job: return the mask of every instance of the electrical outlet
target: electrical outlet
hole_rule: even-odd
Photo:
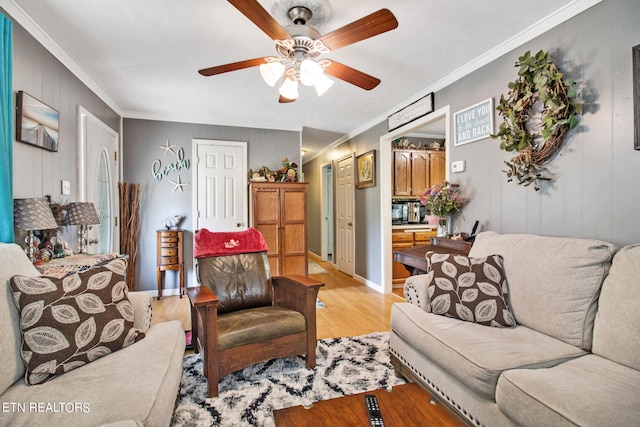
[[[466,165],[464,160],[459,161],[453,162],[452,162],[451,166],[451,170],[453,173],[457,173],[464,172],[466,168]]]
[[[71,191],[70,185],[71,187],[70,181],[62,180],[61,183],[61,194],[64,195],[70,195]]]

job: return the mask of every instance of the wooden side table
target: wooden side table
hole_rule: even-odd
[[[162,293],[164,274],[166,270],[177,270],[179,275],[179,295],[181,299],[184,285],[183,262],[183,230],[170,230],[164,229],[157,231],[157,272],[158,300],[162,298]]]

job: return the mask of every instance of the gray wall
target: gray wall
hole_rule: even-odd
[[[506,181],[502,163],[513,155],[499,150],[499,140],[487,139],[457,147],[450,147],[449,161],[466,160],[466,172],[452,175],[451,179],[462,184],[462,192],[472,200],[457,220],[462,231],[470,231],[473,221],[480,220],[483,229],[506,233],[517,232],[602,239],[620,246],[640,242],[640,193],[637,188],[640,177],[640,151],[633,151],[633,116],[631,47],[640,43],[640,11],[637,0],[605,0],[599,4],[498,59],[435,94],[435,109],[450,105],[452,114],[492,96],[497,103],[501,94],[508,92],[507,84],[518,76],[515,62],[525,51],[548,50],[561,69],[571,78],[581,84],[580,90],[585,102],[585,110],[578,129],[571,132],[561,151],[548,166],[553,182],[543,185],[539,193]],[[356,273],[375,283],[379,283],[380,249],[375,244],[380,241],[381,227],[376,215],[381,200],[369,193],[380,191],[376,189],[356,190]],[[303,165],[311,188],[319,190],[319,171],[321,163],[338,157],[346,150],[341,146]],[[364,145],[355,147],[354,140],[376,143],[386,131],[384,122],[343,145],[358,155],[369,150]],[[319,225],[309,227],[310,250],[320,252]],[[309,205],[310,212],[319,210],[320,195],[314,193]],[[496,113],[496,127],[502,119]]]
[[[59,112],[59,152],[52,152],[16,141],[14,145],[14,198],[42,197],[49,194],[54,201],[76,201],[78,188],[77,173],[77,106],[81,105],[120,134],[120,116],[112,110],[26,31],[13,21],[13,87],[15,92],[23,90]],[[73,248],[77,248],[77,227],[71,226],[65,230],[63,237]],[[61,195],[61,180],[71,181],[71,195]]]
[[[382,123],[360,134],[330,151],[317,157],[303,165],[305,179],[309,182],[308,191],[309,245],[309,251],[318,255],[321,255],[321,240],[320,225],[322,220],[321,213],[321,169],[323,165],[340,159],[353,153],[360,155],[378,147],[380,135],[387,131],[387,123]],[[370,187],[362,189],[355,189],[355,241],[354,274],[372,280],[380,280],[379,257],[375,255],[371,248],[380,247],[380,233],[371,231],[379,228],[380,220],[380,200],[379,185],[385,185],[378,181],[376,187]],[[376,176],[379,176],[380,166],[380,161],[376,160]]]
[[[139,256],[136,268],[136,290],[157,290],[156,269],[156,230],[162,228],[162,220],[176,214],[181,214],[187,217],[180,226],[184,231],[184,257],[187,270],[186,279],[192,280],[193,232],[192,203],[192,139],[205,139],[247,142],[248,152],[248,169],[259,170],[263,165],[275,170],[280,166],[285,156],[300,165],[300,132],[270,130],[131,119],[125,119],[123,127],[123,140],[124,182],[143,184],[143,195],[141,205],[141,225],[139,243]],[[159,182],[152,176],[151,167],[154,160],[159,159],[165,166],[170,160],[175,162],[175,156],[168,154],[165,158],[164,151],[160,146],[165,146],[167,139],[171,145],[177,145],[174,149],[183,148],[185,156],[190,162],[189,171],[182,170],[179,174],[183,183],[189,183],[182,191],[172,191],[175,187],[169,180],[175,181],[178,174],[172,172]],[[165,274],[165,289],[178,289],[177,274],[168,270]],[[191,281],[187,285],[195,285]]]
[[[452,179],[459,181],[472,197],[472,201],[463,211],[467,230],[476,218],[488,229],[503,232],[522,232],[539,234],[596,238],[620,245],[640,242],[640,194],[636,186],[640,176],[640,151],[633,151],[632,46],[640,44],[640,9],[637,0],[606,0],[601,3],[436,94],[435,98],[438,106],[450,104],[452,113],[489,97],[499,100],[500,94],[507,92],[507,84],[518,76],[514,64],[518,56],[527,51],[548,50],[560,68],[570,78],[579,83],[585,106],[579,127],[570,133],[561,150],[548,165],[548,171],[553,180],[542,184],[539,192],[507,182],[503,162],[514,155],[498,150],[499,140],[488,139],[452,148],[450,161],[467,160],[467,172],[452,175]],[[500,124],[501,118],[496,114],[496,126]]]

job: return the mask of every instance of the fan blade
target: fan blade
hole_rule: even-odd
[[[295,99],[290,99],[285,97],[281,95],[280,95],[279,99],[279,103],[288,103],[295,102]]]
[[[322,36],[320,39],[328,49],[335,50],[355,43],[397,28],[398,23],[392,12],[387,9],[382,9],[353,22]]]
[[[340,63],[331,60],[331,64],[325,68],[325,73],[366,90],[371,90],[380,84],[381,81],[377,78]]]
[[[275,40],[285,40],[290,38],[289,34],[284,29],[258,2],[257,0],[228,0],[230,3],[272,39]]]
[[[254,59],[246,60],[213,67],[202,69],[197,72],[205,76],[210,76],[243,69],[258,66],[262,64],[266,63],[265,58],[256,58]]]

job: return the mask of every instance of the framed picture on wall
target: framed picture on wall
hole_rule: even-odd
[[[16,134],[16,139],[21,142],[39,147],[54,152],[58,151],[59,112],[52,108],[23,91],[19,91],[17,95]]]
[[[375,150],[372,150],[356,157],[356,188],[361,189],[361,188],[374,187],[376,184],[376,161]]]

